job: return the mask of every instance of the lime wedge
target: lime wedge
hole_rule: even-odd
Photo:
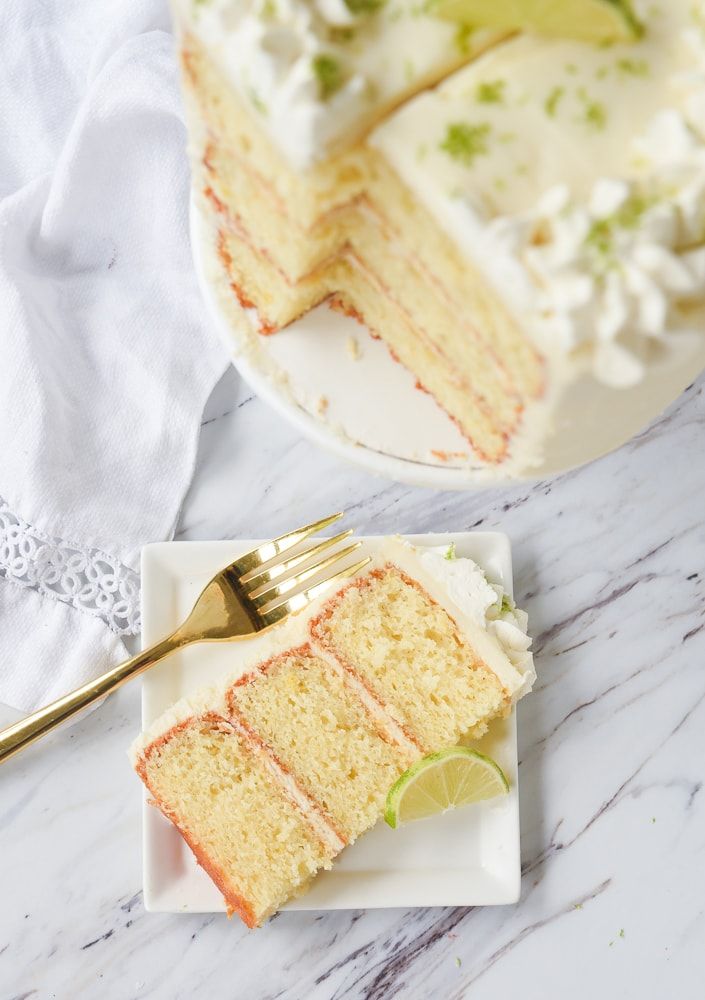
[[[388,792],[383,819],[394,829],[403,823],[437,814],[450,809],[506,794],[510,788],[507,778],[494,760],[470,748],[459,746],[438,751],[427,755],[402,774]]]
[[[640,27],[626,0],[490,0],[430,0],[430,10],[437,16],[472,26],[522,30],[550,36],[595,42],[630,41],[639,36]]]

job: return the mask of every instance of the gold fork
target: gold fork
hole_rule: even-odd
[[[361,545],[359,541],[334,551],[309,565],[310,561],[331,550],[353,532],[349,530],[319,542],[283,561],[280,556],[339,519],[343,513],[336,513],[265,543],[241,556],[214,576],[201,593],[188,617],[173,633],[125,662],[0,732],[0,762],[6,760],[96,701],[104,697],[176,650],[196,642],[241,640],[269,629],[292,613],[302,609],[332,585],[354,575],[370,561],[368,556],[306,587],[306,582],[332,569]]]

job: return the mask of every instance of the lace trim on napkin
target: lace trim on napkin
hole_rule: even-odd
[[[98,549],[84,550],[70,542],[44,535],[10,510],[6,502],[0,497],[0,577],[35,591],[99,618],[115,633],[122,636],[137,634],[140,630],[139,579],[138,573]]]

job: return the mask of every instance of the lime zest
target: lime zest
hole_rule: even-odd
[[[467,167],[471,167],[477,157],[488,153],[488,146],[487,141],[491,131],[491,126],[487,123],[471,124],[464,122],[457,122],[448,124],[445,138],[440,144],[440,149]]]
[[[352,14],[357,15],[374,13],[380,10],[385,4],[387,0],[344,0],[345,5]]]
[[[504,104],[504,93],[506,85],[506,81],[501,79],[490,81],[485,81],[478,84],[476,90],[475,97],[477,102],[491,104],[491,103]]]
[[[565,87],[557,85],[559,86],[554,86],[544,101],[544,107],[546,114],[550,117],[555,117],[558,109],[558,106],[565,94]]]
[[[321,100],[326,101],[342,87],[344,80],[342,68],[339,61],[331,55],[326,53],[319,53],[313,58],[311,66],[318,83],[319,96]]]

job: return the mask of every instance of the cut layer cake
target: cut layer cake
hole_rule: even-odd
[[[687,0],[633,6],[644,30],[638,40],[608,45],[479,31],[434,16],[432,6],[405,0],[357,4],[351,0],[216,0],[176,3],[196,187],[203,209],[212,220],[230,318],[243,333],[272,334],[324,301],[362,320],[454,420],[480,460],[500,464],[548,387],[586,368],[611,385],[632,384],[666,334],[691,324],[689,308],[705,299],[705,250],[703,246],[705,54],[702,7]]]

